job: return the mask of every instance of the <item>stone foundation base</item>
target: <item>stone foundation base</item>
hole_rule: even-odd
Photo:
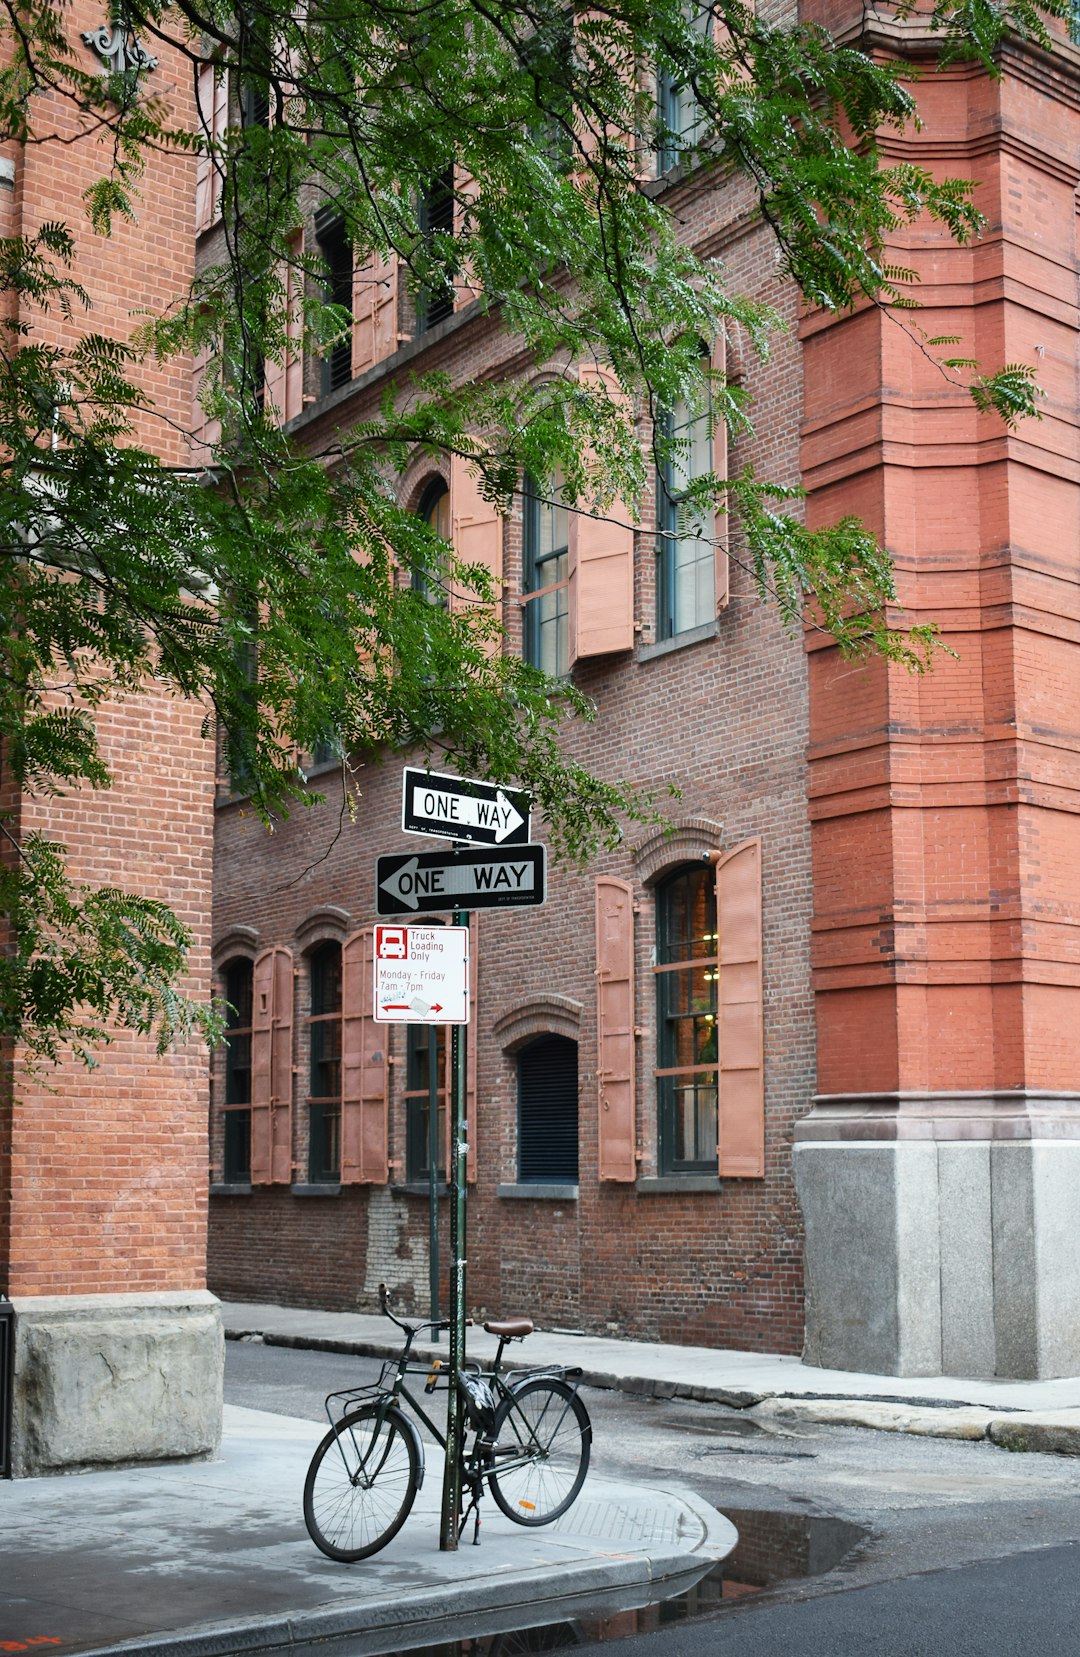
[[[886,1142],[809,1138],[795,1145],[796,1182],[806,1229],[806,1362],[827,1367],[898,1376],[938,1375],[1040,1379],[1080,1374],[1080,1141],[1066,1139],[990,1140],[900,1139]]]
[[[219,1302],[207,1291],[60,1297],[11,1297],[15,1312],[12,1460],[14,1476],[45,1474],[104,1465],[212,1456],[220,1443],[224,1352]]]

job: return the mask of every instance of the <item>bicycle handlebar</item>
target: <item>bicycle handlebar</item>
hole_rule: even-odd
[[[384,1315],[412,1339],[424,1329],[437,1330],[450,1329],[450,1319],[425,1320],[412,1325],[399,1317],[390,1309],[389,1293],[385,1284],[380,1282],[378,1291],[381,1311]],[[471,1323],[471,1319],[466,1321]]]

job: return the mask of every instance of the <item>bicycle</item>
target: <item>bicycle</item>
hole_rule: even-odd
[[[355,1562],[385,1548],[406,1522],[424,1478],[424,1445],[416,1424],[402,1406],[407,1404],[445,1451],[446,1438],[404,1383],[408,1375],[426,1374],[425,1394],[432,1394],[451,1378],[439,1359],[410,1363],[413,1343],[422,1331],[449,1328],[448,1319],[411,1324],[393,1314],[381,1287],[382,1310],[407,1336],[399,1358],[387,1360],[376,1384],[328,1394],[325,1407],[332,1426],[315,1451],[304,1483],[304,1520],[314,1544],[334,1561]],[[456,1375],[464,1422],[460,1464],[462,1492],[470,1497],[460,1519],[459,1537],[471,1515],[474,1519],[473,1543],[479,1543],[481,1493],[486,1485],[502,1513],[519,1525],[537,1526],[553,1522],[569,1509],[583,1485],[590,1458],[592,1427],[578,1390],[582,1370],[558,1365],[503,1374],[501,1367],[505,1346],[533,1332],[532,1320],[489,1321],[482,1326],[500,1342],[491,1370],[468,1362]]]

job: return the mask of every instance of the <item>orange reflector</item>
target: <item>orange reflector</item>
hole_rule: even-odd
[[[519,1500],[518,1505],[535,1512],[535,1504],[525,1500]]]

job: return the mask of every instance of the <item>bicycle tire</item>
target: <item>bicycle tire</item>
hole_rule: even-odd
[[[304,1518],[310,1537],[322,1552],[335,1561],[354,1562],[374,1554],[389,1543],[407,1519],[420,1485],[419,1457],[411,1425],[396,1406],[381,1406],[374,1401],[346,1414],[324,1437],[315,1452],[306,1475],[303,1497]]]
[[[586,1475],[590,1458],[592,1430],[587,1410],[572,1386],[554,1377],[539,1377],[519,1383],[498,1406],[493,1431],[495,1465],[488,1477],[490,1491],[501,1511],[518,1525],[537,1526],[550,1523],[566,1512],[578,1495]],[[527,1461],[499,1469],[498,1457],[528,1457]]]

